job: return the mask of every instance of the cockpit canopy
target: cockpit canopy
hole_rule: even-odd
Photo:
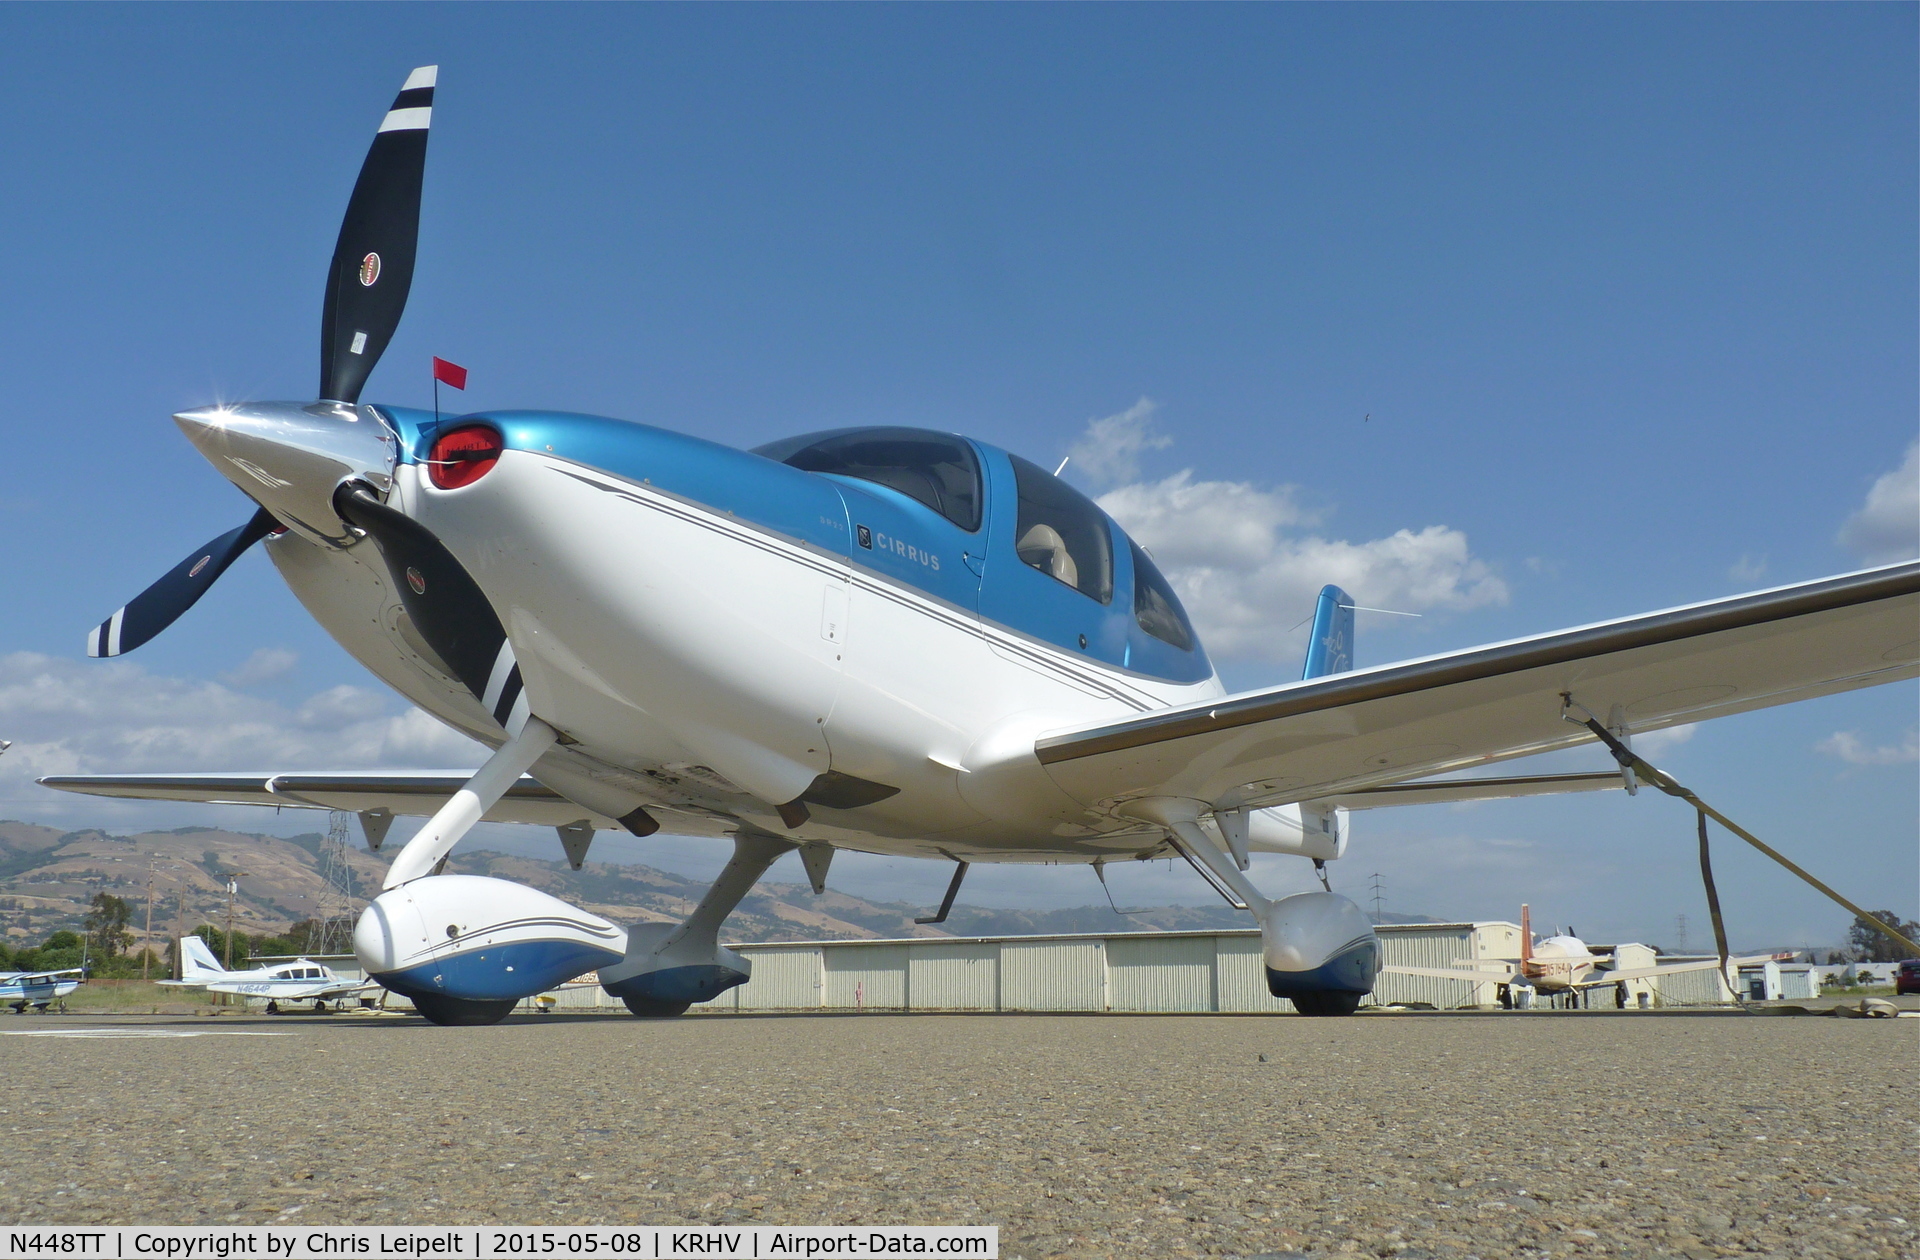
[[[874,517],[879,507],[853,508],[854,555],[873,551],[876,563],[891,564],[890,552],[901,552],[930,573],[902,570],[909,582],[938,584],[943,597],[975,603],[980,615],[1026,633],[1150,675],[1192,681],[1210,672],[1179,598],[1144,549],[1130,539],[1095,502],[1057,476],[1018,456],[955,435],[902,427],[872,427],[816,432],[759,446],[754,453],[800,470],[880,485],[913,502],[899,505],[913,516],[924,507],[967,535],[951,539],[977,579],[967,588],[965,568],[941,566],[936,534],[919,533],[905,520],[890,525]],[[1059,585],[1037,585],[1029,569]],[[998,554],[1019,567],[990,559]]]

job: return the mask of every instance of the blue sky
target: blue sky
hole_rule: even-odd
[[[442,65],[414,299],[367,397],[424,405],[431,353],[471,368],[470,407],[538,405],[624,416],[744,445],[815,428],[882,421],[962,430],[1054,464],[1102,417],[1124,417],[1135,458],[1068,474],[1134,508],[1229,504],[1254,536],[1225,544],[1203,511],[1162,521],[1159,539],[1227,601],[1196,612],[1238,688],[1293,676],[1314,566],[1339,564],[1428,615],[1362,621],[1362,665],[1843,571],[1901,544],[1916,425],[1916,11],[1913,6],[638,7],[294,6],[11,6],[0,10],[0,156],[11,300],[1,310],[10,380],[0,617],[0,814],[80,824],[310,829],[311,817],[46,801],[30,771],[233,768],[251,752],[313,766],[461,760],[317,630],[258,554],[243,560],[183,623],[119,667],[78,662],[84,630],[247,509],[166,418],[210,399],[312,396],[321,280],[347,193],[381,112],[412,65]],[[1703,923],[1684,811],[1648,798],[1516,803],[1363,817],[1345,884],[1381,870],[1391,909],[1510,918],[1519,899],[1592,935],[1669,939],[1677,913]],[[1711,724],[1663,751],[1676,773],[1844,888],[1913,917],[1919,910],[1912,683]],[[1737,938],[1835,938],[1846,917],[1727,847],[1722,883]],[[976,871],[972,899],[1080,904],[1098,895],[1084,872]],[[850,862],[851,891],[938,899],[938,869]],[[603,849],[698,871],[718,864],[717,845],[602,840]],[[1165,871],[1130,873],[1125,898],[1200,897]],[[1840,533],[1882,477],[1879,542]]]

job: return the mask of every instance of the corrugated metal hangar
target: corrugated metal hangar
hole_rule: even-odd
[[[694,1010],[1061,1011],[1281,1013],[1293,1010],[1291,1003],[1268,995],[1263,973],[1260,933],[1252,930],[1095,934],[988,938],[937,938],[749,944],[730,946],[753,962],[751,981]],[[1491,922],[1380,926],[1377,930],[1387,965],[1453,967],[1471,960],[1515,957],[1519,951],[1520,929],[1515,923]],[[1495,983],[1383,974],[1369,1004],[1425,1003],[1444,1010],[1496,1002]],[[584,983],[555,993],[563,1007],[619,1007],[620,1001]],[[1652,991],[1647,982],[1632,982],[1638,991]]]

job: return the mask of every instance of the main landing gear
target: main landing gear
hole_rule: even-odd
[[[1250,911],[1261,924],[1265,973],[1271,995],[1290,1001],[1302,1016],[1351,1016],[1372,989],[1381,966],[1381,946],[1369,920],[1354,902],[1327,891],[1292,895],[1275,901],[1264,897],[1244,874],[1248,864],[1244,832],[1229,822],[1221,824],[1225,848],[1198,825],[1204,807],[1197,801],[1175,798],[1143,798],[1128,803],[1126,813],[1163,825],[1173,846],[1233,907]]]
[[[707,1001],[748,980],[751,964],[737,953],[720,947],[716,938],[722,923],[774,861],[797,846],[791,841],[764,833],[743,830],[734,835],[735,854],[689,918],[682,925],[646,925],[630,931],[626,956],[619,964],[599,969],[603,990],[622,1000],[633,1014],[644,1019],[680,1016],[694,1003]]]

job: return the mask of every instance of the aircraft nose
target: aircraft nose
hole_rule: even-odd
[[[370,408],[331,403],[247,403],[212,406],[180,412],[173,417],[184,434],[214,467],[284,524],[314,538],[338,542],[350,533],[332,507],[333,492],[346,480],[365,480],[383,492],[390,487],[398,442],[379,415]]]

